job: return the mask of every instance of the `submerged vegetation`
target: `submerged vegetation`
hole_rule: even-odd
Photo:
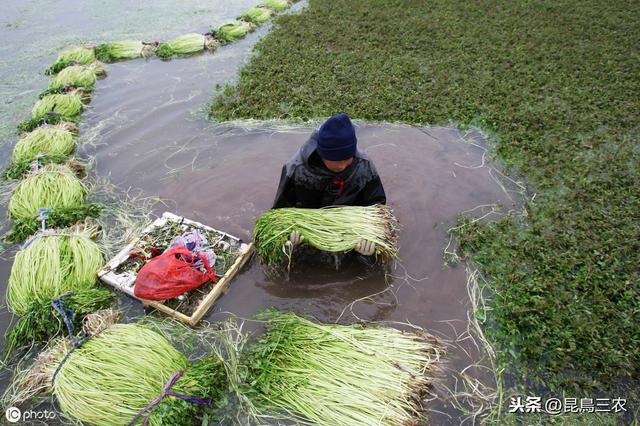
[[[477,125],[496,137],[498,157],[526,177],[535,198],[526,203],[524,211],[489,225],[477,224],[461,228],[462,246],[489,279],[487,331],[501,353],[501,364],[521,386],[527,383],[569,393],[616,392],[629,395],[624,384],[640,375],[640,269],[640,149],[638,143],[640,88],[638,55],[640,10],[633,3],[588,1],[494,2],[433,1],[429,2],[384,0],[373,2],[310,0],[308,8],[301,14],[280,17],[274,30],[257,44],[257,55],[242,71],[238,85],[226,87],[210,109],[216,119],[316,118],[347,110],[353,118],[414,123]]]

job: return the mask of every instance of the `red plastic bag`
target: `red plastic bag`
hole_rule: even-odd
[[[158,256],[148,261],[140,270],[136,278],[134,289],[134,295],[139,298],[149,300],[165,300],[174,298],[200,286],[209,280],[215,282],[217,278],[207,259],[202,255],[196,256],[183,245],[170,248]],[[199,257],[202,261],[207,272],[202,272],[192,267]]]

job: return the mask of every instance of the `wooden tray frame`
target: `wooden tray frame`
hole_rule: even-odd
[[[141,237],[137,237],[128,244],[103,267],[97,273],[99,279],[105,283],[119,290],[140,301],[146,306],[152,307],[179,320],[192,326],[196,326],[218,298],[226,291],[233,278],[250,258],[254,248],[253,243],[245,244],[238,238],[229,234],[166,211],[163,215],[142,231],[142,234],[150,231],[154,228],[162,226],[168,221],[176,221],[196,227],[202,228],[222,234],[240,243],[240,253],[233,264],[217,282],[207,295],[202,299],[194,312],[189,316],[169,307],[162,302],[145,300],[135,297],[133,290],[136,274],[116,274],[115,271],[117,267],[129,258],[129,253],[138,243]]]

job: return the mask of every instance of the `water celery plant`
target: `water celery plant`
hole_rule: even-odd
[[[55,63],[48,68],[46,72],[48,74],[56,74],[65,68],[71,65],[81,64],[85,65],[93,63],[96,59],[94,49],[89,47],[74,47],[65,50],[60,53]]]
[[[109,63],[121,60],[135,59],[141,57],[146,57],[151,55],[155,50],[157,44],[131,40],[125,40],[123,41],[100,44],[95,49],[96,58],[101,61]]]
[[[98,76],[105,76],[105,69],[95,61],[92,65],[75,65],[67,67],[58,73],[52,80],[49,85],[49,90],[51,91],[63,89],[68,87],[72,87],[82,89],[86,91],[91,91],[93,88]]]
[[[11,217],[18,219],[33,219],[39,216],[41,208],[78,208],[83,206],[88,189],[68,166],[57,164],[47,164],[39,170],[32,172],[16,186],[9,201],[8,210]]]
[[[237,20],[224,24],[216,30],[212,31],[215,37],[220,43],[225,44],[238,40],[246,36],[246,34],[253,30],[253,26],[251,23]]]
[[[263,263],[272,266],[281,266],[290,255],[283,248],[293,230],[297,231],[305,237],[304,243],[326,252],[346,252],[354,249],[361,238],[376,243],[376,255],[385,263],[397,256],[397,222],[388,206],[379,205],[366,207],[349,206],[320,209],[308,209],[286,208],[269,210],[259,217],[254,228],[254,239],[258,254]]]
[[[21,250],[16,254],[8,282],[6,295],[7,305],[11,312],[21,316],[26,315],[34,304],[46,304],[59,297],[66,292],[86,290],[94,288],[97,280],[96,273],[104,262],[100,247],[90,238],[98,231],[93,227],[88,227],[80,225],[62,230],[48,230],[35,236],[25,244],[25,248]]]
[[[51,115],[55,115],[62,119],[74,121],[78,118],[84,107],[83,100],[83,94],[79,91],[72,91],[72,92],[61,94],[53,94],[45,96],[36,103],[32,110],[32,118],[35,120],[42,120]]]
[[[204,35],[195,33],[191,33],[189,34],[181,35],[166,43],[162,43],[155,52],[157,56],[164,59],[169,58],[175,55],[186,55],[200,52],[206,49],[211,50],[216,50],[220,43],[209,34]]]
[[[226,375],[219,358],[214,355],[204,357],[192,363],[171,343],[163,333],[144,324],[114,324],[101,331],[79,346],[65,358],[71,348],[68,341],[61,341],[52,347],[36,361],[32,368],[16,378],[17,383],[25,388],[34,387],[36,391],[19,390],[23,395],[46,391],[53,393],[65,417],[77,422],[110,426],[132,424],[167,425],[203,425],[202,416],[209,406],[221,400],[226,388]],[[170,388],[171,394],[162,393],[166,388]],[[186,399],[177,398],[177,393]]]
[[[52,126],[46,125],[38,128],[29,133],[23,135],[16,144],[13,149],[11,163],[18,163],[26,161],[31,161],[39,155],[52,155],[68,156],[75,150],[75,142],[73,133],[66,125],[61,124]]]
[[[276,12],[281,12],[287,9],[291,6],[291,2],[287,0],[266,0],[263,2],[263,6],[267,7],[275,11]]]
[[[271,17],[275,15],[275,11],[266,7],[252,7],[245,12],[241,17],[244,21],[249,22],[257,26],[259,26],[271,19]]]
[[[266,323],[267,333],[250,351],[247,359],[248,371],[247,382],[250,386],[247,395],[263,415],[279,413],[286,417],[293,416],[296,422],[323,426],[386,425],[390,426],[416,424],[422,415],[420,403],[435,373],[440,350],[434,338],[423,333],[403,332],[392,328],[352,325],[322,324],[310,321],[294,314],[268,310],[257,317]]]

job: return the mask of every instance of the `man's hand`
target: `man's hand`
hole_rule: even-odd
[[[288,243],[289,243],[294,247],[296,247],[300,245],[304,240],[304,236],[299,233],[300,232],[293,230],[290,235]]]
[[[366,256],[370,256],[374,254],[375,252],[375,243],[364,239],[360,239],[354,249],[357,252],[362,255]]]

